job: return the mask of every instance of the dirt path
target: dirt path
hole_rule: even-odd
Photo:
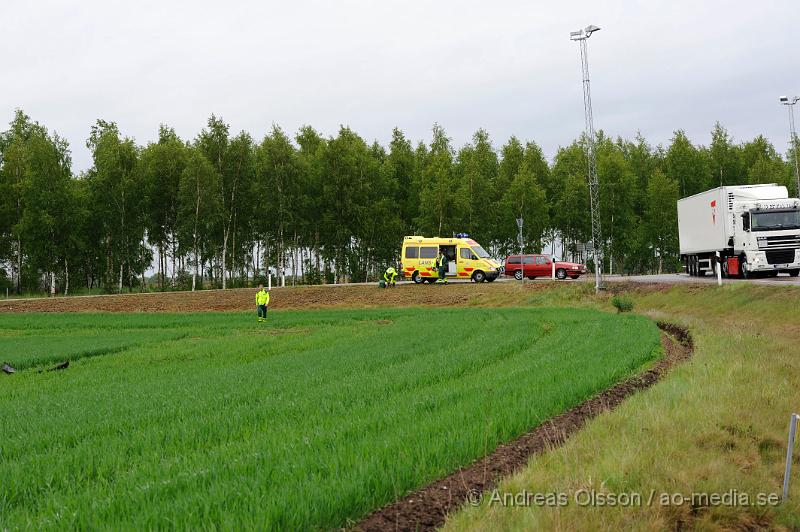
[[[527,283],[523,285],[510,283],[455,283],[448,285],[420,285],[406,284],[390,289],[381,289],[374,285],[334,285],[274,288],[271,293],[271,309],[313,309],[334,306],[347,307],[457,305],[499,305],[525,301],[528,295],[550,288],[548,283]],[[201,310],[220,311],[254,310],[256,289],[228,289],[191,292],[175,292],[90,296],[78,296],[0,301],[0,312],[80,312],[97,311],[120,312],[188,312]]]
[[[532,455],[542,453],[560,445],[584,426],[587,422],[601,413],[616,407],[627,397],[654,384],[674,366],[689,358],[693,350],[693,339],[687,330],[672,324],[659,322],[658,326],[666,333],[661,336],[666,356],[651,368],[622,382],[549,421],[508,444],[499,446],[493,453],[373,513],[355,526],[356,531],[408,531],[431,530],[441,527],[445,522],[447,514],[458,509],[466,502],[478,500],[481,494],[495,487],[500,479],[513,473],[524,467]]]

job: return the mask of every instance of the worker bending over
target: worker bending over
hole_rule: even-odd
[[[383,278],[385,282],[387,287],[392,287],[396,286],[396,282],[397,272],[394,268],[390,266],[385,272]]]
[[[269,292],[265,290],[263,284],[258,285],[259,290],[256,294],[256,299],[258,318],[258,322],[265,322],[267,317],[267,313],[270,296]]]

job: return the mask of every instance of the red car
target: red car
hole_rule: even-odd
[[[551,277],[552,273],[552,259],[550,255],[534,254],[528,254],[524,255],[510,255],[506,257],[504,264],[504,271],[505,275],[514,277],[519,280],[525,277],[532,279],[539,277]],[[588,273],[585,265],[568,262],[556,261],[555,266],[555,274],[558,279],[564,279],[568,277],[576,280],[580,275]]]

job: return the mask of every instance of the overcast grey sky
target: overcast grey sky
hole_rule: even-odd
[[[695,142],[707,144],[711,128],[718,119],[738,141],[763,133],[783,152],[788,142],[788,117],[776,97],[800,92],[796,31],[800,8],[797,0],[751,1],[672,1],[658,0],[618,2],[340,1],[81,1],[1,0],[0,5],[0,129],[4,129],[17,107],[70,141],[76,173],[92,165],[85,141],[96,118],[117,121],[123,133],[143,144],[156,138],[159,122],[173,126],[182,138],[194,138],[212,112],[225,118],[234,133],[246,129],[259,141],[274,122],[293,134],[301,124],[310,124],[326,135],[334,135],[340,124],[348,125],[367,139],[386,143],[395,125],[414,140],[428,140],[432,123],[440,122],[458,147],[468,141],[476,128],[486,128],[498,147],[511,135],[538,141],[549,157],[583,130],[579,51],[568,32],[594,23],[603,29],[588,41],[596,128],[631,138],[639,129],[652,144],[667,143],[675,129],[683,128]]]

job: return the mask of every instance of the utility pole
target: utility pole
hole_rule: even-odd
[[[522,275],[519,281],[524,281],[525,276],[524,273],[524,256],[523,258],[524,250],[523,225],[524,221],[522,217],[515,219],[519,230],[518,237],[518,242],[520,249],[520,270],[522,271]]]
[[[596,26],[590,25],[583,29],[570,33],[570,39],[579,43],[582,67],[582,77],[585,117],[586,152],[588,164],[588,181],[590,201],[593,258],[595,263],[595,289],[598,293],[602,286],[602,274],[603,260],[602,237],[600,221],[599,187],[596,169],[595,134],[593,122],[593,115],[590,90],[587,44],[588,38],[595,32],[601,29]]]
[[[795,104],[800,101],[800,97],[796,96],[790,98],[786,96],[782,96],[778,99],[782,104],[788,107],[789,111],[790,139],[791,145],[793,150],[795,175],[798,196],[800,196],[800,167],[798,163],[798,155],[797,134],[795,128],[795,124],[793,110]]]

